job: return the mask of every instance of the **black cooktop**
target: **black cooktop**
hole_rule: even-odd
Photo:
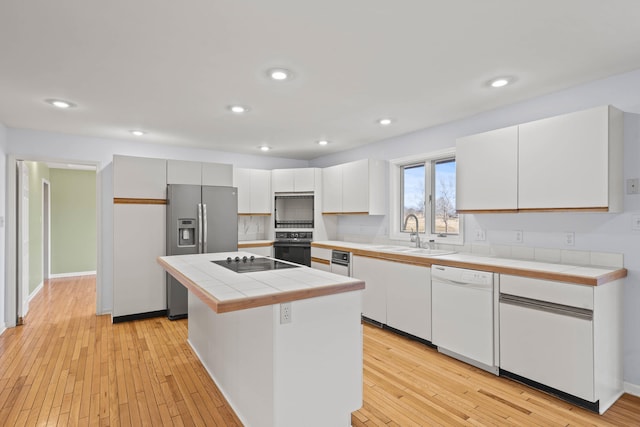
[[[256,258],[252,256],[242,258],[238,257],[234,258],[229,257],[225,260],[215,261],[211,261],[211,262],[226,268],[237,273],[244,273],[266,271],[277,269],[281,269],[296,268],[300,266],[283,262],[267,258]]]

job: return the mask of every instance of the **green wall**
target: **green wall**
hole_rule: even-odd
[[[43,276],[42,255],[43,251],[42,242],[42,179],[49,180],[49,169],[44,163],[32,162],[25,162],[29,171],[29,293],[31,294],[43,280]]]
[[[51,274],[59,274],[92,271],[96,271],[97,249],[96,198],[96,171],[91,171],[64,169],[50,169],[49,173],[51,189]]]

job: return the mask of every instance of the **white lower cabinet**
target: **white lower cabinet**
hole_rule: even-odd
[[[500,309],[501,326],[500,330],[501,352],[500,357],[502,369],[589,401],[594,401],[593,364],[593,321],[513,305],[501,304]]]
[[[426,340],[431,341],[431,287],[430,268],[419,266],[391,262],[388,270],[387,303],[387,325],[394,328]]]
[[[431,340],[431,291],[430,268],[360,256],[353,256],[352,276],[365,281],[365,289],[363,293],[363,316],[375,321],[426,340]]]
[[[165,272],[157,262],[156,257],[165,255],[166,205],[114,204],[114,256],[113,279],[113,317],[125,316],[166,310],[166,301]]]
[[[587,401],[593,409],[603,413],[623,393],[622,360],[622,279],[598,286],[589,286],[506,275],[500,275],[500,369],[536,382]]]

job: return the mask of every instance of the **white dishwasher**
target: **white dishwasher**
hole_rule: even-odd
[[[497,314],[497,302],[494,293],[493,273],[488,272],[433,265],[431,270],[432,292],[432,343],[438,347],[438,351],[495,374],[499,372],[496,359],[497,338],[494,327]]]

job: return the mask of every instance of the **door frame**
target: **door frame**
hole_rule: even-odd
[[[42,212],[43,216],[42,225],[42,236],[43,242],[42,249],[43,283],[50,278],[51,270],[51,186],[49,180],[42,178]]]
[[[8,154],[7,159],[6,214],[5,271],[5,327],[15,327],[17,323],[17,296],[19,291],[17,281],[17,230],[18,226],[17,217],[17,161],[26,161],[64,163],[90,166],[95,167],[96,175],[96,226],[97,230],[96,291],[96,314],[101,314],[102,300],[103,300],[101,279],[103,270],[102,265],[102,204],[102,172],[100,162],[69,159],[50,158],[37,156]]]

